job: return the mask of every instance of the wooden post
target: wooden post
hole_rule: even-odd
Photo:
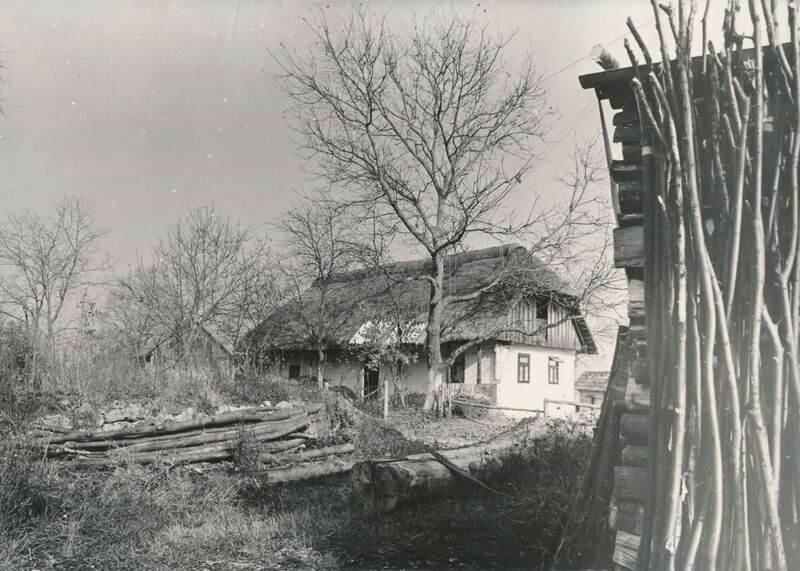
[[[388,377],[384,372],[383,387],[383,417],[384,419],[388,418],[389,404],[389,386]]]

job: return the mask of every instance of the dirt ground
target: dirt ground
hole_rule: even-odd
[[[417,440],[436,448],[451,448],[469,445],[488,440],[509,429],[516,425],[520,421],[509,418],[497,411],[490,411],[485,417],[474,419],[451,417],[437,421],[434,426],[427,422],[421,422],[401,417],[391,418],[385,422],[399,431],[409,440]]]

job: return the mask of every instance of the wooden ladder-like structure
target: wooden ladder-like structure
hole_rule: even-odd
[[[625,349],[629,354],[624,357],[630,364],[625,373],[625,394],[619,422],[620,436],[619,454],[614,470],[614,487],[610,501],[608,518],[610,530],[615,534],[614,549],[612,560],[619,569],[635,569],[639,543],[643,530],[645,500],[647,496],[648,420],[650,397],[646,362],[644,286],[644,254],[643,199],[646,190],[643,178],[642,156],[653,151],[642,144],[638,112],[634,93],[629,81],[594,89],[602,106],[605,97],[612,108],[619,111],[613,115],[613,142],[622,146],[622,160],[611,160],[609,167],[617,210],[616,214],[618,225],[614,232],[614,255],[615,265],[625,270],[628,283],[629,301],[628,309],[629,325]]]
[[[601,107],[607,104],[614,112],[612,120],[613,138],[605,143],[622,158],[609,160],[613,202],[617,223],[613,236],[615,266],[624,269],[628,281],[629,301],[628,308],[629,326],[620,328],[606,396],[594,439],[592,454],[581,483],[573,510],[554,561],[556,567],[563,565],[578,565],[595,568],[635,569],[639,543],[643,530],[648,477],[648,447],[650,392],[646,363],[644,277],[644,200],[647,190],[643,176],[642,157],[652,150],[642,143],[638,111],[630,80],[634,74],[630,68],[581,76],[580,81],[584,89],[594,89]]]

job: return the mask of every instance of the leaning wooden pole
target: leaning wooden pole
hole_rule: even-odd
[[[634,187],[642,198],[637,207],[626,194],[615,232],[615,264],[625,270],[630,284],[644,280],[644,333],[631,336],[628,358],[647,363],[628,376],[625,402],[643,386],[648,396],[647,450],[637,450],[609,423],[600,439],[618,463],[608,514],[609,530],[615,533],[613,563],[627,569],[694,569],[777,570],[800,569],[800,34],[796,3],[728,0],[723,19],[723,42],[715,46],[706,41],[711,2],[702,11],[702,49],[693,42],[698,7],[696,1],[678,0],[675,6],[651,0],[659,46],[647,46],[633,21],[627,21],[634,41],[625,45],[632,67],[583,76],[580,83],[620,112],[614,116],[615,141],[622,143],[622,160],[612,160],[611,174],[623,192]],[[627,509],[620,487],[634,464],[649,487],[635,500],[640,509]],[[562,544],[590,531],[577,513]],[[610,563],[583,549],[591,557],[572,557],[572,563],[603,568]],[[567,563],[570,549],[562,547],[558,563]],[[779,37],[784,21],[789,23],[786,43]],[[589,469],[602,478],[595,463]],[[632,136],[631,124],[641,131]]]
[[[651,426],[657,431],[650,443],[651,474],[657,475],[645,518],[638,563],[642,568],[665,569],[687,568],[786,569],[798,567],[796,539],[787,550],[786,539],[797,537],[800,491],[795,462],[781,461],[797,450],[800,393],[798,363],[798,172],[800,152],[800,83],[795,6],[790,4],[788,15],[792,41],[788,51],[778,41],[776,3],[749,1],[748,52],[741,48],[745,35],[736,29],[737,2],[728,4],[724,51],[718,54],[712,47],[698,59],[691,56],[695,4],[680,1],[676,15],[669,7],[653,3],[664,63],[656,66],[639,40],[646,65],[634,64],[638,77],[634,82],[641,122],[661,158],[655,186],[645,191],[657,194],[661,218],[646,219],[665,239],[646,241],[645,268],[670,260],[670,266],[660,271],[660,283],[648,282],[647,338],[649,359],[661,363],[654,370]],[[661,28],[663,13],[673,36],[668,44]],[[672,368],[663,367],[663,350],[672,355]],[[764,26],[770,45],[760,45]],[[727,136],[720,136],[720,126],[727,126]]]

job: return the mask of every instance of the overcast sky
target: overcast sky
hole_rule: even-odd
[[[314,181],[303,174],[303,163],[282,115],[289,104],[269,73],[275,67],[267,51],[282,41],[302,52],[311,39],[302,18],[309,15],[309,2],[204,1],[200,2],[87,1],[15,2],[4,0],[0,6],[1,96],[5,104],[5,117],[0,120],[0,188],[4,210],[45,209],[66,194],[84,195],[95,207],[100,221],[111,230],[105,244],[123,264],[191,207],[210,203],[253,226],[271,221],[293,204],[297,191],[314,187]],[[518,32],[508,56],[512,59],[530,51],[540,71],[550,78],[550,101],[561,115],[540,151],[547,157],[525,182],[515,200],[528,205],[535,193],[553,194],[561,190],[554,181],[554,165],[570,151],[574,135],[597,134],[599,123],[593,93],[581,91],[576,76],[599,69],[587,56],[595,43],[610,44],[624,34],[628,14],[643,24],[652,18],[646,2],[570,1],[566,2],[465,2],[452,4],[456,10],[483,18],[498,33]],[[386,12],[390,27],[406,29],[414,16],[449,3],[370,3],[375,11]],[[348,2],[322,4],[333,20],[350,9]],[[624,55],[621,40],[609,46],[621,60]]]
[[[312,8],[308,2],[199,1],[172,2],[59,0],[16,2],[5,0],[0,4],[0,56],[2,63],[0,90],[5,114],[0,121],[0,193],[5,211],[44,210],[66,194],[83,195],[95,208],[99,221],[110,230],[103,245],[123,267],[191,207],[210,204],[250,225],[267,225],[295,203],[298,191],[314,188],[316,182],[304,174],[304,164],[282,115],[290,105],[269,73],[275,69],[269,54],[281,41],[301,52],[309,47],[310,34],[302,20]],[[555,182],[559,162],[566,159],[576,137],[594,137],[600,129],[594,93],[581,90],[576,77],[599,69],[588,56],[594,44],[606,44],[623,64],[626,60],[622,42],[628,15],[640,24],[645,39],[655,47],[651,10],[647,2],[573,0],[529,2],[369,3],[370,8],[386,15],[391,29],[406,30],[414,18],[444,6],[485,20],[492,30],[503,35],[517,32],[507,56],[511,62],[529,52],[549,84],[549,100],[560,116],[538,153],[545,159],[530,174],[513,200],[522,209],[538,194],[552,199],[565,190]],[[333,21],[350,10],[352,4],[332,1],[321,5]]]

